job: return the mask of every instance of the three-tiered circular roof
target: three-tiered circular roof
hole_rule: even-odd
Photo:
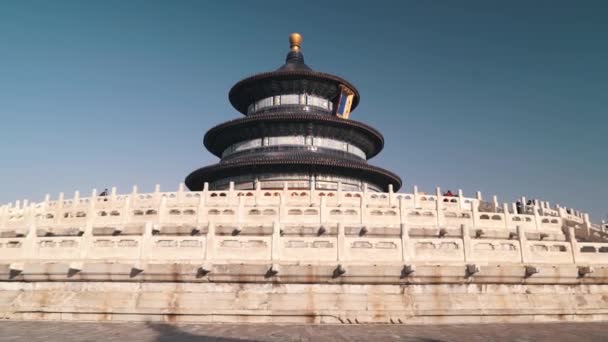
[[[294,33],[290,37],[291,50],[288,54],[284,65],[274,71],[255,75],[238,82],[230,90],[229,99],[234,108],[246,116],[217,125],[207,132],[204,139],[204,145],[210,152],[219,157],[224,156],[224,151],[244,142],[271,137],[307,136],[315,138],[326,138],[358,148],[364,155],[360,158],[350,156],[346,153],[331,152],[326,149],[300,145],[281,148],[271,146],[242,151],[223,158],[219,163],[193,171],[186,179],[186,185],[192,190],[201,190],[206,182],[213,183],[218,181],[250,175],[271,174],[305,174],[328,175],[356,179],[376,185],[380,189],[387,191],[390,184],[397,191],[401,186],[401,179],[392,172],[370,165],[365,161],[380,152],[384,144],[384,139],[380,132],[361,122],[339,117],[328,110],[322,110],[303,105],[280,105],[269,111],[255,112],[249,111],[251,105],[261,100],[291,94],[310,95],[336,103],[346,87],[352,97],[351,110],[359,104],[359,94],[356,88],[344,79],[330,74],[314,71],[304,63],[304,57],[300,49],[301,37]]]

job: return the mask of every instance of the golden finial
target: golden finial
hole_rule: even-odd
[[[296,52],[300,50],[300,48],[302,40],[302,36],[298,33],[291,33],[289,39],[290,43],[290,47],[292,51],[296,51]]]

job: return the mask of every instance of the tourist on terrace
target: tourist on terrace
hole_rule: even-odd
[[[517,200],[516,205],[517,214],[522,214],[523,212],[523,206],[521,202]]]

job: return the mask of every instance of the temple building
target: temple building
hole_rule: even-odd
[[[289,188],[336,190],[339,183],[342,189],[349,191],[361,191],[365,186],[371,191],[388,191],[391,186],[395,192],[401,187],[401,179],[389,171],[368,164],[367,160],[378,154],[383,148],[384,140],[380,132],[365,124],[349,118],[350,112],[356,108],[360,98],[357,89],[347,81],[334,75],[315,71],[305,64],[301,46],[301,36],[295,33],[290,36],[291,49],[287,55],[285,64],[276,70],[251,76],[235,84],[230,91],[229,98],[233,107],[246,117],[223,123],[209,130],[204,139],[204,145],[212,153],[222,159],[219,163],[196,170],[186,178],[186,184],[191,191],[203,190],[204,183],[208,182],[211,190],[226,190],[232,181],[237,190],[255,189],[256,185],[263,189],[281,189],[286,183]]]
[[[498,196],[466,195],[463,190],[422,192],[414,185],[411,192],[396,192],[402,185],[398,175],[366,163],[383,149],[384,139],[378,131],[349,117],[360,101],[358,90],[342,78],[311,70],[304,62],[300,36],[292,33],[286,63],[277,70],[252,76],[237,83],[229,92],[230,103],[245,116],[219,125],[206,132],[204,144],[221,162],[193,171],[182,184],[173,190],[156,186],[154,192],[141,193],[135,185],[130,192],[107,191],[45,197],[41,202],[19,201],[0,206],[0,319],[227,323],[432,324],[531,322],[540,321],[608,321],[608,225],[592,223],[587,213],[545,201],[521,197],[515,202],[500,202]]]

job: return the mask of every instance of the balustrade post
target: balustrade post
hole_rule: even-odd
[[[184,183],[180,182],[178,185],[178,188],[176,197],[176,201],[179,203],[183,201],[185,189]]]
[[[473,223],[473,226],[475,229],[480,226],[479,223],[479,219],[477,203],[476,201],[471,201],[471,207]]]
[[[59,209],[63,209],[64,205],[64,193],[62,192],[60,192],[59,197],[57,201],[57,208]],[[62,215],[63,215],[63,213],[59,213]],[[18,200],[17,203],[19,203]],[[58,216],[60,215],[55,215]]]
[[[438,228],[442,228],[445,222],[445,215],[444,217],[445,210],[445,206],[443,203],[443,201],[440,187],[436,187],[436,204],[435,208],[436,212],[436,221]]]
[[[327,201],[325,196],[323,196],[321,197],[320,198],[319,218],[319,222],[320,226],[323,226],[327,221]]]
[[[435,193],[436,201],[437,202],[436,205],[437,210],[444,209],[445,206],[443,204],[443,196],[440,187],[436,187]]]
[[[273,222],[272,243],[271,248],[272,246],[271,253],[271,261],[273,265],[278,264],[280,260],[281,256],[280,255],[281,239],[280,230],[281,226],[279,222],[275,220]]]
[[[505,228],[508,232],[509,228],[510,222],[512,222],[512,216],[509,211],[509,206],[507,202],[503,203],[503,207]]]
[[[204,201],[203,206],[207,206],[206,205],[208,201],[209,191],[209,183],[204,181],[203,192],[201,195],[201,196],[203,203]]]
[[[206,238],[205,259],[208,263],[214,259],[215,251],[215,222],[209,220],[207,233]]]
[[[402,196],[403,197],[399,197],[398,202],[399,212],[400,224],[403,224],[407,222],[407,217],[405,201],[404,197]]]
[[[402,257],[403,263],[409,263],[413,258],[412,251],[413,251],[411,247],[408,226],[405,222],[400,224],[401,233],[402,253]]]
[[[418,187],[415,185],[414,184],[413,191],[413,195],[414,209],[420,208],[419,207],[418,191]]]
[[[542,219],[540,215],[536,205],[533,205],[533,213],[535,218],[536,226],[537,231],[541,231],[543,230],[542,223]]]
[[[153,246],[154,246],[154,242],[152,238],[153,234],[152,235],[153,224],[150,222],[146,222],[144,229],[144,232],[141,238],[139,253],[139,260],[135,263],[140,265],[145,262],[149,261],[150,257],[155,256],[152,252]]]
[[[87,218],[85,228],[83,235],[92,234],[92,230],[93,224],[97,216],[96,210],[97,202],[97,198],[98,198],[96,189],[92,189],[87,216]]]
[[[196,223],[197,221],[197,226],[200,227],[203,222],[204,222],[206,218],[208,222],[208,214],[206,208],[206,204],[205,197],[204,193],[199,196],[199,202],[197,206],[197,218]]]
[[[154,193],[154,197],[155,201],[160,201],[160,193],[161,187],[160,189],[160,184],[156,184],[155,186]]]
[[[344,261],[346,260],[346,245],[344,227],[342,223],[338,221],[337,230],[338,230],[337,235],[337,260],[339,264]]]
[[[24,250],[23,257],[27,260],[37,259],[38,256],[36,252],[37,248],[37,233],[36,235],[37,226],[35,221],[33,218],[33,203],[29,212],[29,217],[27,221],[27,228],[28,230],[25,236],[24,240],[24,244],[23,246]],[[24,218],[26,217],[25,215],[26,213],[24,212]],[[24,205],[24,210],[27,208]]]
[[[288,197],[287,182],[284,182],[284,187],[282,192],[279,198],[279,219],[280,223],[285,221],[285,216],[287,215],[286,204],[287,206]]]
[[[521,261],[522,263],[526,263],[530,261],[530,255],[529,257],[530,252],[528,244],[526,235],[525,234],[525,230],[523,226],[518,225],[516,228],[520,245],[521,257]]]
[[[233,183],[232,181],[230,182],[229,183],[228,196],[227,196],[229,203],[232,203],[234,200],[235,195],[236,197],[234,181]],[[256,185],[257,183],[257,178],[255,181]]]
[[[93,189],[90,196],[88,212],[83,234],[82,235],[79,240],[79,252],[80,262],[83,262],[88,259],[89,253],[93,246],[93,242],[94,238],[92,232],[94,223],[96,218],[97,190]]]
[[[244,221],[244,213],[245,209],[244,202],[244,196],[238,196],[237,204],[238,203],[237,207],[236,220],[237,227],[240,231],[242,229],[242,225]]]
[[[283,196],[285,199],[286,201],[289,196],[288,182],[284,181],[283,183],[283,187],[282,192],[283,192]]]
[[[158,211],[158,219],[159,229],[166,220],[167,212],[167,197],[163,195],[160,200]]]
[[[5,228],[6,226],[9,214],[8,213],[9,207],[8,205],[4,205],[0,207],[0,228]]]
[[[367,184],[363,184],[363,191],[361,194],[360,203],[361,225],[366,225],[368,222],[368,215],[367,211],[368,203],[368,199]]]
[[[34,207],[33,204],[30,208],[29,202],[26,198],[24,201],[23,199],[23,207],[22,212],[23,218],[23,222],[26,228],[29,226],[32,221],[34,217],[33,212]]]
[[[314,175],[311,175],[310,182],[309,199],[309,205],[313,203],[313,194],[316,190],[316,179]]]
[[[255,184],[254,203],[256,206],[260,203],[262,196],[261,186],[261,182],[259,181],[258,180]]]
[[[471,261],[472,257],[472,244],[470,236],[468,227],[464,224],[462,224],[461,227],[461,231],[463,243],[463,247],[464,251],[463,255],[465,263]]]
[[[572,252],[572,259],[574,264],[578,264],[578,263],[580,259],[580,249],[579,249],[575,234],[574,227],[569,227],[567,233],[567,238],[570,243],[571,248]]]
[[[131,207],[132,209],[132,203],[134,200],[135,195],[127,195],[123,205],[123,210],[121,222],[122,222],[123,226],[128,224],[131,220],[132,216]]]

